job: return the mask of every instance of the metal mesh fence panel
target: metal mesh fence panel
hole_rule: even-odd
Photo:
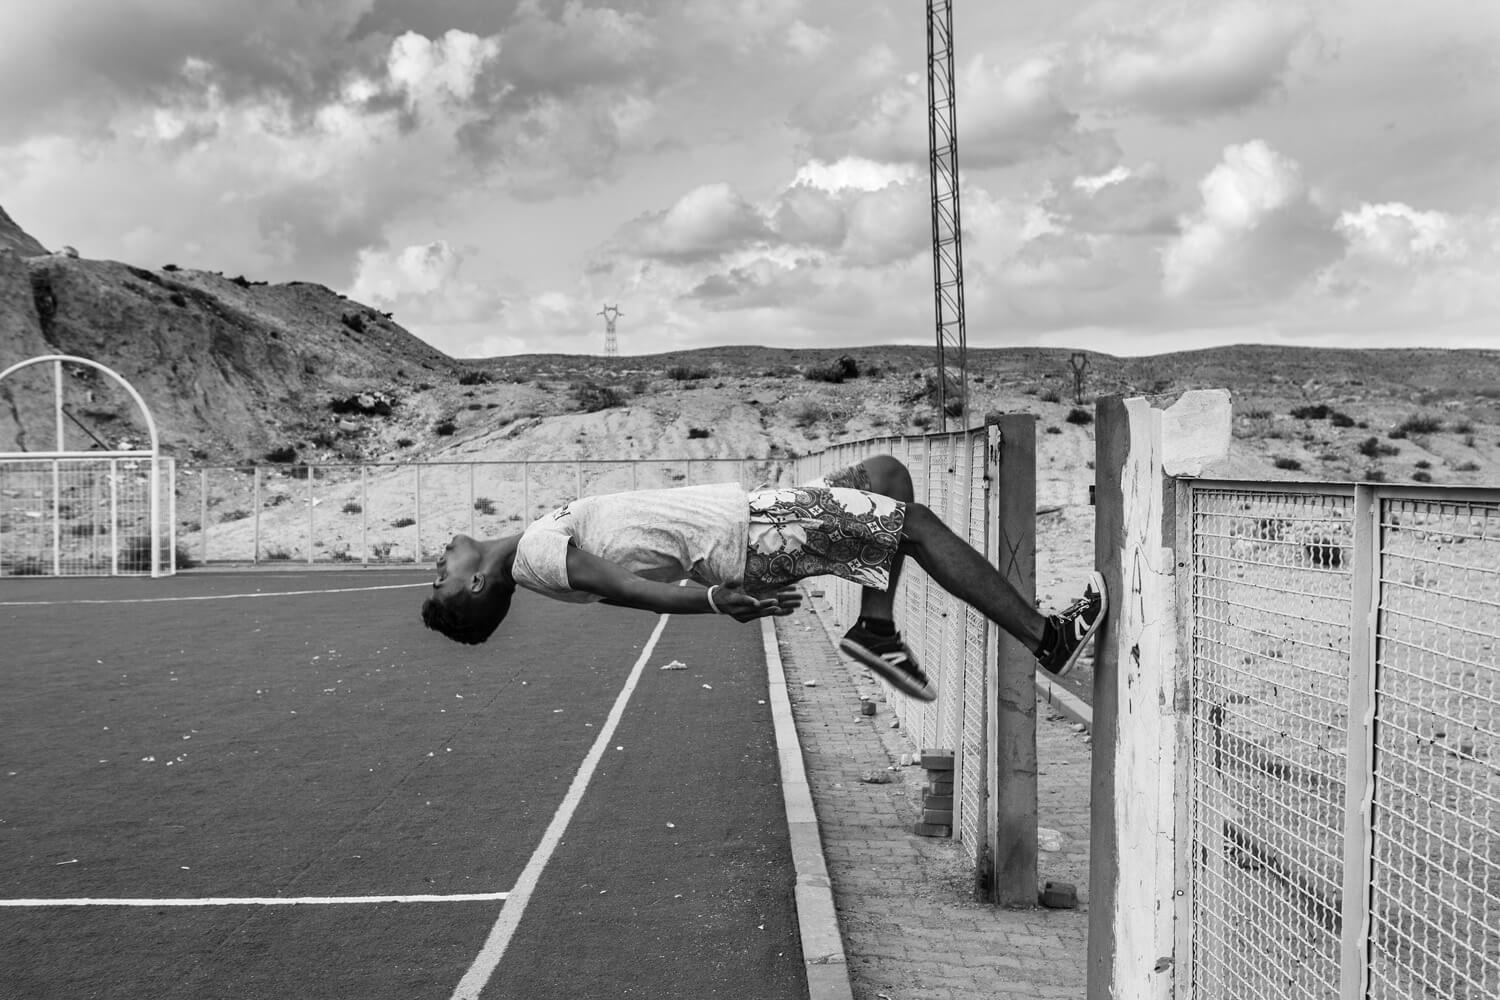
[[[1188,768],[1190,995],[1203,997],[1475,1000],[1500,996],[1500,587],[1500,497],[1493,491],[1366,487],[1233,487],[1201,482],[1191,486],[1190,750]]]
[[[116,372],[88,358],[53,354],[32,358],[0,369],[8,405],[0,416],[0,575],[89,576],[119,574],[167,575],[175,571],[174,462],[162,456],[155,425],[142,397]]]
[[[177,482],[178,537],[180,546],[186,555],[198,563],[253,560],[254,554],[254,511],[257,506],[255,468],[182,469]]]
[[[1343,794],[1349,676],[1351,576],[1350,561],[1352,491],[1343,495],[1195,489],[1192,502],[1191,856],[1194,861],[1191,902],[1193,996],[1212,998],[1319,998],[1339,996],[1339,922],[1343,848]]]
[[[1380,505],[1380,585],[1370,920],[1369,996],[1383,1000],[1422,998],[1478,1000],[1500,996],[1500,721],[1500,504],[1391,498]]]
[[[414,528],[417,540],[416,561],[422,563],[435,560],[450,538],[459,533],[470,534],[474,527],[474,503],[477,498],[473,466],[468,464],[428,463],[420,466],[420,516]]]
[[[957,654],[962,660],[963,691],[958,722],[961,742],[957,758],[964,763],[959,778],[956,820],[960,840],[967,844],[981,844],[984,836],[984,814],[987,779],[986,708],[987,658],[995,647],[989,640],[994,628],[982,614],[965,604],[957,603],[961,627]],[[964,537],[979,551],[990,552],[989,525],[989,492],[984,487],[986,480],[987,449],[985,439],[967,436],[962,458],[967,464],[967,489],[960,499],[964,504]]]
[[[306,511],[310,497],[306,467],[290,466],[274,466],[260,470],[255,498],[256,506],[252,528],[256,537],[256,558],[261,561],[282,562],[306,562],[310,548]]]
[[[941,678],[938,699],[924,704],[924,731],[935,734],[934,745],[957,754],[960,736],[956,718],[958,702],[963,693],[962,676],[954,654],[952,625],[959,615],[959,605],[928,579],[924,609],[923,646],[918,659],[933,677]],[[948,525],[961,533],[962,525],[954,522],[951,499],[960,486],[954,482],[956,470],[950,458],[954,443],[952,436],[929,438],[927,454],[927,471],[928,505]],[[963,770],[963,762],[956,761],[956,770]]]
[[[345,465],[316,466],[313,481],[313,558],[318,562],[363,563],[368,549],[368,522],[364,506],[364,477],[361,467]]]
[[[0,576],[81,576],[150,574],[152,570],[152,463],[151,459],[72,458],[49,460],[6,460],[0,463]],[[169,461],[158,462],[158,571],[171,572],[173,564],[169,518],[172,475]]]

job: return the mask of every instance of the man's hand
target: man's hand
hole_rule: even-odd
[[[743,591],[721,586],[714,591],[714,604],[724,613],[734,617],[737,621],[746,622],[769,616],[788,616],[802,604],[801,592],[794,588],[778,590],[775,594],[757,598]]]

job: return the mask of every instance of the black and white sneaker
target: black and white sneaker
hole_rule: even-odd
[[[936,689],[922,671],[898,632],[888,635],[879,635],[856,623],[841,640],[840,649],[866,666],[902,693],[923,701],[933,701],[936,697]]]
[[[1075,666],[1085,645],[1103,623],[1109,607],[1104,577],[1096,571],[1091,573],[1082,597],[1060,612],[1049,617],[1048,624],[1041,648],[1036,655],[1041,666],[1053,675],[1064,676]]]

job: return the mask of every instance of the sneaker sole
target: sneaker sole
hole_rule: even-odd
[[[1108,616],[1109,605],[1107,588],[1102,574],[1093,570],[1088,579],[1100,596],[1100,610],[1091,627],[1087,629],[1082,639],[1075,648],[1067,661],[1055,672],[1048,671],[1053,677],[1062,677],[1068,674],[1076,665],[1083,651]]]
[[[840,649],[870,669],[902,693],[922,701],[933,701],[936,697],[936,689],[930,684],[921,684],[909,675],[895,668],[862,644],[846,638],[840,641]]]

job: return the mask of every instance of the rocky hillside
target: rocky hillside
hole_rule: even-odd
[[[877,346],[843,350],[789,350],[743,347],[617,358],[541,355],[459,362],[424,344],[389,316],[314,284],[271,284],[167,264],[151,267],[48,253],[0,211],[0,368],[46,352],[79,355],[111,365],[135,385],[155,414],[165,447],[185,463],[465,458],[778,457],[815,450],[835,441],[933,430],[933,351],[925,346]],[[1105,393],[1165,393],[1200,387],[1228,387],[1236,403],[1235,450],[1224,474],[1249,477],[1500,483],[1500,351],[1373,351],[1239,347],[1137,359],[1089,353],[1078,397],[1068,350],[970,350],[970,422],[990,412],[1030,411],[1038,416],[1042,502],[1077,503],[1092,477],[1091,400]],[[68,439],[75,448],[145,437],[130,401],[90,369],[67,371]],[[30,369],[0,385],[0,448],[48,449],[55,435],[49,373]]]

